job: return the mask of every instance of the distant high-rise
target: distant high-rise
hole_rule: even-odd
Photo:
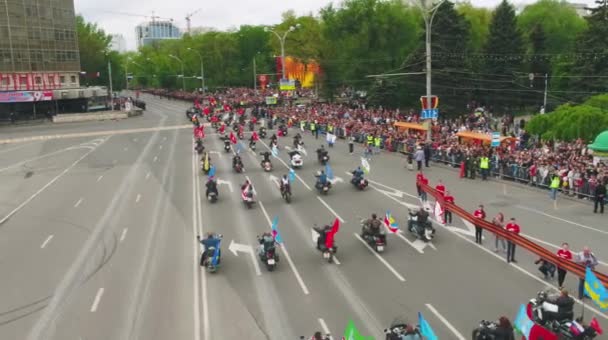
[[[122,53],[126,52],[126,41],[123,35],[121,34],[112,34],[111,36],[110,49],[117,52]]]
[[[136,26],[136,34],[137,46],[138,48],[149,45],[157,41],[169,39],[177,39],[181,37],[181,33],[178,27],[174,25],[172,21],[152,21]]]

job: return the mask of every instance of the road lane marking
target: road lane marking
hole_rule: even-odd
[[[454,335],[458,340],[466,340],[466,339],[452,324],[435,309],[432,305],[427,303],[425,306],[443,323]]]
[[[608,231],[598,229],[572,221],[568,220],[552,215],[546,213],[533,208],[525,207],[527,206],[516,205],[517,208],[525,210],[545,216],[557,220],[586,229],[595,231],[603,234],[608,235]]]
[[[80,198],[75,204],[74,207],[76,208],[82,203],[83,199],[84,198]]]
[[[49,242],[53,239],[54,235],[50,234],[52,235],[49,235],[41,245],[40,248],[43,249],[46,247]]]
[[[36,144],[36,142],[32,142],[30,143],[29,143],[15,147],[2,150],[0,150],[0,154],[12,151],[26,147],[31,145]]]
[[[153,161],[156,162],[158,161],[158,156],[155,156]]]
[[[97,182],[101,181],[101,179],[105,176],[101,175],[100,175],[97,180]]]
[[[322,318],[318,318],[318,321],[321,327],[321,328],[325,335],[330,334],[332,334],[331,333],[326,323]]]
[[[200,294],[202,298],[203,331],[203,339],[208,340],[210,339],[210,326],[209,311],[207,289],[207,275],[206,270],[202,269],[200,276],[200,284],[198,278],[198,273],[195,283],[200,286]],[[196,155],[193,153],[193,176],[195,183],[195,194],[196,224],[197,235],[203,235],[202,206],[200,188],[200,176],[197,175],[196,160]],[[199,246],[198,241],[195,240],[195,251],[198,255],[194,258],[197,274],[200,267],[199,261],[200,257],[198,253]],[[198,330],[195,336],[195,339],[200,339],[200,322],[198,325]],[[200,308],[198,313],[195,318],[200,319],[201,315]]]
[[[404,277],[399,274],[388,262],[373,249],[367,244],[367,242],[362,239],[357,233],[353,233],[358,240],[374,255],[397,277],[400,281],[404,282],[406,281]]]
[[[301,288],[305,295],[309,295],[309,291],[300,274],[292,260],[284,244],[285,243],[281,244],[280,243],[281,250],[282,249],[285,256]],[[272,226],[272,222],[262,202],[260,200],[259,204],[264,215],[270,227]]]
[[[151,172],[148,172],[145,177],[145,180],[148,180],[151,174]]]
[[[93,303],[91,307],[90,312],[96,312],[102,296],[104,292],[104,288],[99,288],[99,289],[96,295]]]
[[[405,195],[415,199],[418,199],[419,197],[415,195],[410,194],[406,192],[395,188],[372,180],[368,178],[368,182],[384,187],[391,190],[395,192],[399,192]]]
[[[28,163],[32,161],[40,159],[45,158],[64,152],[72,150],[82,144],[77,144],[72,146],[59,150],[40,156],[35,157],[16,163],[3,168],[0,168],[0,172],[2,172],[15,167]]]
[[[138,203],[139,202],[141,198],[141,194],[137,194],[135,202]]]
[[[120,239],[120,240],[118,241],[123,242],[126,236],[128,229],[129,228],[124,228],[121,234]]]
[[[347,222],[339,216],[322,198],[318,196],[317,197],[318,199],[331,213],[343,223]]]
[[[556,249],[560,249],[562,247],[557,245],[544,241],[531,236],[523,233],[519,234],[531,240],[548,246]],[[608,266],[608,263],[601,261],[598,260],[598,263],[604,266]]]
[[[194,239],[194,244],[193,251],[194,249],[193,260],[194,258],[193,279],[194,302],[193,306],[194,330],[194,340],[200,340],[200,307],[199,276],[198,274],[200,270],[200,256],[199,252],[200,246],[198,240]],[[192,161],[193,180],[192,197],[192,228],[193,236],[199,235],[197,223],[197,202],[196,197],[197,193],[196,168],[196,156],[193,156]],[[149,176],[149,171],[146,177],[146,180]],[[201,275],[204,275],[204,271]]]

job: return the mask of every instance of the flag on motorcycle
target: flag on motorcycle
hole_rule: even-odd
[[[231,130],[229,137],[232,144],[237,144],[237,140],[233,132]]]
[[[598,279],[591,269],[588,266],[586,269],[585,282],[584,286],[585,290],[585,294],[590,297],[592,301],[596,303],[602,312],[607,311],[608,309],[608,292],[601,282]]]
[[[444,217],[444,209],[439,202],[440,201],[436,201],[435,204],[434,212],[436,219],[442,223],[443,224],[445,224]]]
[[[295,172],[293,168],[290,168],[289,171],[289,182],[292,183],[295,181],[296,176]]]
[[[527,313],[526,306],[522,304],[516,317],[514,323],[514,327],[521,335],[525,337],[525,339],[529,339],[531,331],[534,326],[534,322],[530,318]]]
[[[225,130],[225,124],[222,123],[219,130],[220,134],[224,134]]]
[[[330,231],[326,233],[326,235],[325,244],[327,248],[331,248],[333,247],[335,234],[337,234],[339,230],[340,226],[340,222],[338,218],[336,218]]]
[[[203,170],[205,170],[205,171],[209,169],[210,162],[209,161],[209,154],[207,153],[205,153],[205,155],[203,163]]]
[[[326,139],[327,143],[331,145],[335,144],[336,138],[337,137],[333,134],[328,132],[327,134],[326,132]]]
[[[418,312],[419,325],[420,329],[420,333],[428,340],[438,340],[438,338],[435,334],[430,325],[424,318],[421,312]]]
[[[392,216],[389,210],[388,212],[388,209],[385,215],[384,222],[385,225],[391,232],[396,233],[399,231],[399,227],[397,222],[396,221]]]
[[[257,132],[254,131],[252,134],[252,137],[251,137],[253,141],[257,141],[259,140],[259,136],[258,136]]]
[[[273,145],[271,151],[272,154],[275,158],[278,157],[278,149],[276,145]]]
[[[195,98],[194,103],[194,107],[200,110],[201,108],[198,98]]]
[[[371,167],[369,163],[366,159],[362,157],[361,160],[361,165],[363,169],[366,174],[369,174]]]
[[[283,244],[283,241],[278,230],[278,216],[275,216],[272,222],[271,228],[273,237],[278,244]]]
[[[334,178],[334,176],[333,171],[329,165],[330,164],[326,164],[325,168],[325,172],[327,176],[328,179],[333,180]]]
[[[236,149],[237,147],[236,153],[239,154],[242,152],[244,147],[243,148],[242,142],[239,141],[237,144]]]
[[[603,334],[603,331],[599,324],[599,323],[595,317],[594,317],[589,324],[589,326],[595,330],[599,335]]]
[[[210,110],[209,107],[205,107],[203,110],[204,115],[206,116],[210,114]]]
[[[209,170],[208,175],[210,177],[211,177],[215,176],[216,170],[215,166],[212,165]]]
[[[212,260],[212,264],[213,266],[217,266],[219,261],[220,251],[220,246],[221,240],[218,240],[217,243],[215,250],[213,254]]]
[[[373,337],[367,337],[360,334],[352,320],[350,320],[345,329],[344,333],[343,340],[373,340]]]

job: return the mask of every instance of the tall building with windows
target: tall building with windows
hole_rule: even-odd
[[[111,36],[110,49],[117,52],[122,53],[126,52],[126,41],[123,35],[121,34],[112,34]]]
[[[136,29],[137,49],[138,48],[149,45],[157,41],[169,39],[178,39],[181,37],[181,33],[178,27],[171,21],[151,21],[137,26]]]
[[[91,89],[80,88],[80,62],[76,28],[76,20],[73,0],[5,0],[0,3],[0,120],[4,120],[7,116],[49,113],[83,111],[88,111],[90,98],[96,96],[105,96],[103,88]]]

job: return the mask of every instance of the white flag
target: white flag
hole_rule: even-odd
[[[362,166],[365,173],[369,173],[371,169],[371,167],[369,163],[366,159],[362,157],[361,160],[361,166]]]
[[[440,223],[445,224],[444,217],[444,210],[439,201],[437,201],[435,202],[435,206],[434,213],[436,218]]]

